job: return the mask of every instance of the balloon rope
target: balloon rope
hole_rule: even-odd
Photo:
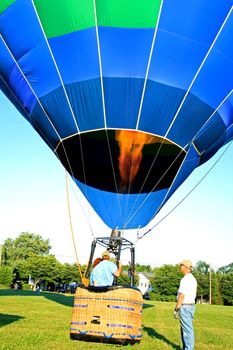
[[[101,91],[102,99],[103,112],[104,122],[104,126],[105,130],[107,128],[106,115],[106,110],[105,95],[104,91],[103,74],[102,64],[101,53],[100,42],[99,38],[98,23],[96,5],[96,0],[93,0],[93,4],[95,23],[95,30],[96,34],[98,58],[99,62],[100,78]]]
[[[90,231],[91,234],[93,239],[95,238],[95,235],[93,231],[91,222],[90,217],[91,217],[90,210],[90,205],[91,204],[87,203],[87,207],[86,211],[88,212],[88,216],[86,213],[84,209],[82,204],[81,203],[77,194],[73,185],[73,182],[69,182],[70,185],[72,189],[73,193],[73,194],[75,197],[81,210],[82,210],[83,216],[84,216],[89,227]],[[66,174],[70,174],[66,171]]]
[[[163,174],[151,190],[147,195],[145,199],[144,199],[140,205],[134,212],[130,217],[127,222],[126,225],[128,225],[133,218],[137,213],[139,210],[145,203],[151,194],[153,192],[160,182],[164,177],[176,161],[179,157],[183,150],[182,148],[180,152],[172,162],[170,165]],[[135,200],[133,208],[131,210],[130,215],[133,210],[137,201],[138,195],[139,195],[138,193],[136,200]],[[159,211],[157,210],[155,214],[154,215]],[[139,194],[141,191],[140,189],[140,191]],[[148,177],[148,174],[147,175]]]
[[[25,108],[24,110],[24,107],[20,100],[19,100],[17,96],[11,88],[7,86],[7,85],[1,73],[0,74],[0,79],[5,86],[8,87],[9,91],[10,91],[12,96],[14,96],[14,97],[17,102],[21,107],[24,111],[27,116],[27,118],[33,126],[35,125],[37,129],[39,134],[46,140],[46,142],[50,147],[52,149],[54,148],[50,141],[49,141],[47,137],[43,132],[37,122],[32,119],[31,116]]]
[[[61,137],[58,131],[53,123],[49,117],[48,113],[47,113],[42,104],[40,100],[32,86],[24,73],[21,68],[13,54],[1,34],[0,33],[0,37],[2,41],[5,46],[11,57],[14,62],[15,66],[17,66],[18,69],[22,76],[22,77],[31,91],[35,98],[42,111],[44,116],[46,117],[52,128],[56,134],[60,141],[61,139]],[[32,125],[35,125],[35,121],[33,121]],[[23,108],[25,112],[25,108],[23,106]],[[15,97],[15,92],[14,95]],[[18,100],[18,97],[17,98]]]
[[[193,188],[179,201],[177,205],[176,205],[160,220],[141,236],[137,235],[137,239],[135,243],[136,244],[139,239],[141,239],[150,232],[157,226],[165,219],[181,204],[199,185],[207,176],[212,170],[223,156],[232,144],[233,143],[233,139],[226,148],[215,162],[202,178],[201,178]]]
[[[137,202],[138,197],[141,192],[142,186],[139,192],[132,208],[129,215],[129,219],[126,224],[127,225],[132,219],[138,211],[146,201],[149,196],[155,189],[163,178],[164,176],[181,154],[184,149],[184,152],[187,148],[189,144],[187,144],[180,152],[170,165],[166,171],[164,173],[159,180],[155,185],[136,211],[131,215],[132,212]],[[231,90],[207,120],[205,123],[202,127],[202,130],[206,124],[210,122],[210,121],[218,110],[223,104],[230,96],[232,94],[233,90]],[[143,184],[143,186],[153,166],[161,147],[163,143],[163,141],[158,151],[147,174]],[[156,211],[153,216],[154,217],[162,207],[162,204],[161,204],[159,208]],[[196,137],[197,138],[200,133],[200,131],[199,130],[193,138],[194,141]],[[162,203],[165,201],[166,197],[167,197],[168,193],[165,196]],[[196,148],[195,144],[192,145]],[[198,149],[197,152],[199,153]],[[170,191],[170,188],[169,190],[168,192]]]
[[[138,197],[141,192],[146,181],[155,163],[166,138],[174,123],[177,118],[180,111],[192,87],[201,70],[214,46],[227,21],[233,9],[233,7],[232,6],[226,17],[213,41],[206,54],[193,79],[188,89],[185,94],[183,99],[178,109],[165,134],[157,152],[153,160],[150,168],[144,181],[136,198],[134,204],[133,208],[131,209],[131,213],[134,208],[136,203],[137,203]]]
[[[50,44],[45,33],[45,31],[40,18],[38,14],[36,5],[34,4],[34,0],[32,0],[32,4],[39,24],[41,29],[44,40],[49,53],[52,60],[59,79],[61,84],[62,90],[64,94],[66,100],[72,117],[76,128],[78,133],[80,133],[80,129],[77,122],[75,114],[65,85],[58,65],[52,49]],[[85,166],[84,163],[83,153],[82,149],[81,136],[79,138],[80,146],[80,150],[82,162],[82,167],[85,183],[86,184]],[[71,164],[70,163],[66,152],[65,147],[61,139],[60,137],[60,139],[65,155],[71,171],[72,172]]]
[[[74,249],[76,258],[76,261],[77,265],[81,280],[83,280],[83,274],[82,276],[81,266],[79,262],[76,246],[74,236],[72,221],[70,208],[69,191],[68,184],[68,180],[67,171],[66,173],[66,187],[67,203],[69,218],[71,232],[73,244]]]
[[[160,4],[159,13],[158,11],[158,16],[156,19],[155,29],[154,32],[150,50],[147,66],[144,82],[141,98],[140,103],[138,114],[137,121],[135,129],[138,130],[140,120],[141,116],[142,108],[144,101],[145,94],[147,85],[149,72],[151,64],[152,57],[154,50],[155,41],[157,36],[158,28],[159,23],[163,5],[163,0],[162,0]]]
[[[28,86],[32,92],[36,99],[44,114],[44,115],[48,120],[59,139],[64,151],[70,170],[73,176],[73,173],[65,147],[61,137],[53,124],[44,108],[35,92],[32,87],[30,83],[27,79],[12,53],[3,38],[1,34],[0,37],[2,40],[12,58],[22,75]],[[35,126],[39,131],[40,135],[43,135],[47,142],[53,150],[54,152],[57,156],[61,163],[61,161],[59,155],[58,157],[57,149],[58,145],[54,150],[54,148],[43,133],[38,124],[34,121],[31,118],[18,99],[18,98],[12,90],[11,91],[12,93],[24,110],[30,120],[31,124]],[[82,161],[84,177],[85,179],[85,173],[83,157],[81,141],[81,138],[80,141],[80,145]],[[0,77],[6,86],[6,84],[4,80],[1,75]],[[85,182],[86,184],[86,179]]]
[[[109,155],[111,163],[111,164],[113,175],[114,182],[115,188],[117,195],[117,201],[119,209],[120,216],[122,224],[123,227],[124,225],[124,221],[123,217],[122,208],[120,202],[120,197],[117,184],[115,171],[114,168],[112,155],[111,150],[108,134],[108,132],[109,131],[105,130],[106,134],[106,137],[108,145]],[[113,205],[115,203],[112,203],[112,207]]]
[[[38,13],[36,5],[34,4],[34,0],[32,0],[32,5],[37,19],[46,45],[49,53],[52,60],[59,80],[61,84],[62,89],[66,100],[75,125],[78,132],[80,132],[74,112],[73,108],[72,107],[71,102],[68,95],[66,86],[65,85],[59,69],[58,65],[51,47],[47,37],[45,31]]]
[[[119,193],[117,185],[115,173],[114,169],[112,156],[107,129],[106,107],[105,98],[104,86],[103,77],[102,61],[101,56],[101,51],[99,34],[98,27],[98,22],[96,4],[96,0],[93,0],[93,5],[95,22],[95,26],[96,38],[98,54],[99,65],[100,75],[101,92],[102,98],[103,113],[104,121],[104,127],[106,132],[106,136],[108,145],[110,159],[113,173],[113,177],[116,191],[117,195],[119,210],[121,218],[122,224],[123,227],[123,220],[122,209],[121,209]],[[113,202],[112,205],[114,204]]]
[[[211,52],[225,25],[227,21],[230,16],[233,9],[233,7],[232,6],[226,17],[213,41],[206,54],[200,65],[187,90],[175,114],[168,128],[164,137],[165,139],[171,130],[179,114],[181,109],[184,104],[186,99],[190,92],[194,84],[197,79],[199,74],[205,63],[209,57]]]
[[[147,86],[149,72],[151,64],[151,61],[154,49],[155,41],[157,36],[158,28],[159,23],[163,5],[163,0],[162,0],[160,4],[159,13],[158,11],[158,16],[156,19],[155,27],[152,41],[149,55],[148,60],[146,72],[144,81],[142,93],[141,97],[140,102],[135,130],[138,130],[141,116],[142,108],[144,101],[145,94]],[[133,162],[135,149],[135,144],[133,144],[132,160],[130,170],[130,176],[128,190],[128,195],[126,207],[126,212],[128,212],[128,206],[130,195],[129,197],[130,192],[132,176],[132,171],[134,164],[134,160]],[[138,198],[139,194],[138,194],[134,203],[133,207],[128,216],[130,216],[132,211],[134,208]],[[124,227],[128,226],[127,225],[128,218],[127,217],[124,223]],[[146,180],[146,178],[140,190],[141,193],[143,187]]]
[[[10,49],[1,34],[0,37],[1,38],[9,53],[19,70],[22,75],[23,78],[32,92],[36,99],[44,115],[47,119],[48,120],[59,139],[59,144],[60,142],[62,146],[71,172],[73,174],[72,168],[67,155],[64,144],[63,145],[62,139],[58,131],[55,127],[55,126],[49,117],[47,113],[37,95],[32,86],[27,78],[19,65]],[[43,134],[39,126],[35,121],[31,120],[31,116],[30,118],[31,122],[32,125],[36,126],[39,131],[40,134],[43,135],[47,142],[51,145]],[[81,141],[81,137],[80,139],[80,146],[81,152],[82,162],[84,177],[85,179],[85,171],[83,157]],[[57,156],[59,160],[61,160],[60,159],[57,153],[57,146],[53,151]],[[35,12],[36,10],[34,3],[33,4]],[[39,21],[38,13],[36,12],[36,13]],[[43,28],[42,25],[41,28],[44,34]],[[40,25],[42,24],[39,20]],[[22,106],[24,110],[25,110],[23,106]],[[28,114],[26,110],[25,112]],[[55,147],[51,147],[52,149]],[[56,64],[55,60],[54,63]],[[2,77],[1,78],[3,81]]]

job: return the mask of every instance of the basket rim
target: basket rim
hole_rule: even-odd
[[[96,292],[100,292],[98,293],[105,292],[114,290],[125,289],[131,289],[137,291],[141,293],[141,292],[137,287],[129,285],[125,285],[107,286],[98,286],[100,287],[94,286],[90,286],[86,287],[85,285],[81,284],[80,284],[76,287],[78,288],[85,289],[89,291]]]

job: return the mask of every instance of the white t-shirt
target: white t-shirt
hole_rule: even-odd
[[[183,304],[190,304],[195,303],[196,294],[197,288],[197,282],[194,276],[190,273],[188,273],[181,279],[180,284],[178,291],[178,297],[181,293],[185,295],[183,302]]]

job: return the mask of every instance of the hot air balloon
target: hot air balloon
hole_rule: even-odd
[[[195,168],[204,163],[233,138],[233,47],[232,43],[233,19],[231,0],[79,0],[2,0],[0,4],[0,83],[1,89],[47,144],[67,170],[79,188],[101,218],[110,228],[122,230],[143,227],[149,223],[176,190],[192,172]]]
[[[3,91],[49,146],[63,164],[85,196],[102,219],[111,228],[127,229],[146,226],[179,186],[195,168],[207,160],[222,146],[232,139],[232,55],[232,1],[195,1],[149,0],[145,3],[140,0],[88,0],[52,1],[4,0],[0,6],[0,60],[1,87]]]

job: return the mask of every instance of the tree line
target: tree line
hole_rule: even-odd
[[[56,289],[56,285],[68,284],[72,282],[81,283],[79,272],[76,264],[60,263],[54,255],[50,254],[51,247],[49,240],[45,240],[39,235],[27,232],[23,232],[15,239],[6,239],[3,244],[1,253],[0,276],[0,284],[13,288],[20,283],[23,288],[29,288],[29,276],[34,282],[34,286],[41,283],[45,284],[47,289],[52,291]],[[216,271],[207,263],[203,261],[199,261],[193,269],[193,273],[198,282],[197,301],[201,303],[206,302],[223,305],[233,305],[233,263],[222,267]],[[164,265],[160,267],[153,268],[149,265],[142,265],[136,264],[136,272],[150,273],[150,280],[153,290],[150,294],[152,300],[171,301],[175,301],[180,280],[182,276],[180,272],[179,265]],[[123,273],[117,282],[120,284],[129,284],[128,270],[129,266],[123,266]],[[82,265],[82,272],[85,272],[86,266]],[[138,278],[136,278],[136,286],[138,282]]]
[[[0,277],[0,284],[13,288],[18,287],[26,289],[30,288],[29,282],[33,280],[34,290],[37,285],[43,286],[46,290],[53,291],[60,288],[60,286],[68,285],[73,282],[78,284],[81,283],[81,279],[78,268],[76,264],[62,263],[58,261],[54,255],[50,254],[50,250],[51,248],[49,240],[45,240],[39,235],[27,232],[23,232],[14,240],[10,238],[5,240],[1,250]],[[130,284],[130,278],[128,275],[128,271],[125,271],[119,279],[119,284]],[[87,265],[81,265],[81,271],[83,275]]]
[[[0,275],[0,283],[4,285],[13,287],[20,284],[24,288],[28,288],[28,284],[29,278],[34,281],[34,286],[44,283],[49,290],[54,290],[57,283],[58,284],[67,284],[73,281],[80,283],[80,278],[76,264],[60,263],[50,252],[51,247],[49,241],[50,240],[45,240],[39,235],[27,232],[23,232],[14,240],[10,238],[6,239],[2,247]]]
[[[233,263],[220,268],[216,271],[207,263],[203,261],[199,261],[193,268],[193,274],[197,280],[197,302],[202,303],[209,303],[223,305],[233,305]],[[182,275],[181,276],[179,265],[166,265],[153,269],[154,275],[151,281],[151,284],[153,288],[153,299],[168,301],[176,301],[176,295]]]

